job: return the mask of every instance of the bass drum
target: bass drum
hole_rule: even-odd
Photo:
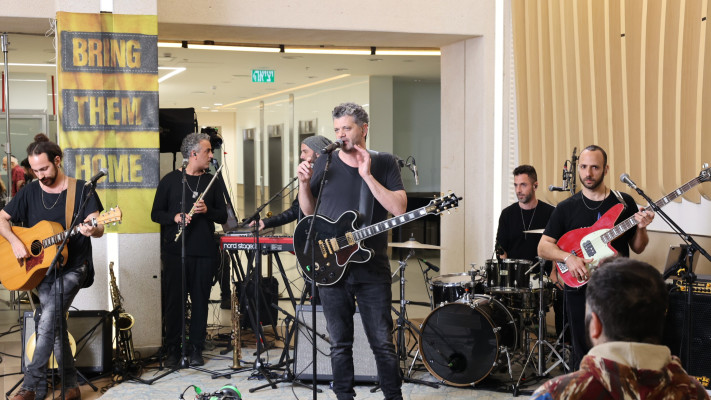
[[[470,386],[482,380],[497,366],[502,346],[514,351],[517,346],[518,330],[512,314],[497,300],[485,295],[476,295],[471,303],[451,303],[440,306],[431,312],[422,324],[419,345],[425,366],[432,375],[447,384],[454,386]]]

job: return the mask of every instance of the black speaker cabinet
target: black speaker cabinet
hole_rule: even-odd
[[[80,372],[87,374],[99,374],[111,371],[112,367],[112,320],[108,315],[108,311],[70,311],[68,323],[69,332],[77,343],[77,353],[75,357],[75,365]],[[23,373],[30,361],[26,348],[28,342],[35,331],[34,313],[30,311],[25,311],[23,316],[22,343],[23,356],[21,364]]]
[[[689,374],[698,378],[707,378],[701,380],[703,385],[711,377],[711,294],[692,294],[691,317],[692,334],[691,338],[688,365],[684,357],[686,353],[682,338],[688,329],[684,327],[684,318],[686,307],[686,292],[672,292],[670,294],[664,336],[664,342],[671,350],[672,354],[680,357],[684,366],[689,365],[686,369]],[[706,384],[707,390],[710,385]]]
[[[297,306],[296,311],[296,317],[299,322],[296,331],[294,373],[297,379],[304,380],[313,380],[313,369],[312,362],[313,358],[312,331],[301,324],[312,327],[312,320],[311,305]],[[356,382],[378,382],[377,369],[374,356],[364,331],[363,324],[359,313],[356,309],[354,316],[354,341],[353,348],[354,378]],[[324,381],[333,380],[333,375],[330,356],[330,343],[318,336],[316,341],[317,349],[317,381]],[[328,336],[326,320],[321,306],[316,306],[316,333]]]

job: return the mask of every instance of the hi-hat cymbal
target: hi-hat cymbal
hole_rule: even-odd
[[[540,228],[542,229],[526,230],[524,230],[523,233],[527,233],[540,234],[544,233],[544,228]]]
[[[412,239],[405,242],[397,242],[388,244],[389,247],[403,248],[418,249],[441,249],[441,247],[436,245],[423,244],[415,240]]]

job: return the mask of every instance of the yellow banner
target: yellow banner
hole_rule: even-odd
[[[57,12],[58,40],[59,144],[64,151],[64,166],[66,174],[87,181],[102,168],[109,172],[97,185],[97,192],[106,208],[120,204],[123,214],[123,223],[115,228],[110,228],[109,232],[132,233],[158,232],[159,226],[151,222],[150,212],[159,178],[158,87],[157,16],[101,14],[86,14]]]

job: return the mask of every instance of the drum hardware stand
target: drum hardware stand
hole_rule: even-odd
[[[393,276],[399,271],[400,275],[400,308],[399,312],[393,308],[393,310],[398,316],[396,329],[397,333],[397,345],[396,350],[398,359],[406,363],[409,355],[409,352],[406,346],[405,335],[407,329],[413,337],[420,337],[420,331],[410,321],[406,319],[406,306],[408,302],[405,298],[405,288],[406,284],[405,273],[408,259],[414,255],[414,249],[410,249],[407,255],[404,259],[399,261],[399,265],[398,269]],[[439,388],[439,384],[411,378],[409,374],[401,373],[404,382],[422,384],[435,388]],[[415,363],[419,354],[419,349],[415,355],[412,365]],[[379,385],[370,391],[378,390]],[[411,365],[410,371],[413,369]]]
[[[548,375],[551,370],[561,363],[568,369],[568,366],[552,344],[545,340],[545,328],[546,324],[545,317],[545,313],[543,310],[543,278],[544,274],[543,263],[543,259],[537,256],[538,260],[528,271],[529,273],[534,267],[539,266],[539,271],[541,284],[539,288],[538,332],[537,339],[529,353],[517,382],[513,387],[513,396],[516,397],[519,391],[521,381],[525,373],[525,371],[532,357],[534,352],[538,351],[536,374],[537,377],[544,377]],[[555,354],[558,359],[550,368],[544,371],[544,345],[548,346],[553,354]]]

